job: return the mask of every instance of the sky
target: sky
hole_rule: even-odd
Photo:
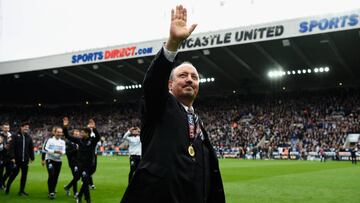
[[[180,3],[188,9],[188,24],[199,23],[194,33],[198,33],[265,23],[308,16],[313,16],[360,9],[360,0],[181,0],[66,0],[0,0],[0,61],[7,61],[40,57],[84,50],[162,39],[168,37],[171,9]]]

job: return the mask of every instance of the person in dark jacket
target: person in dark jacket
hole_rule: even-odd
[[[65,142],[66,142],[66,155],[68,160],[68,164],[71,170],[73,177],[69,184],[64,187],[65,190],[68,197],[70,194],[70,189],[72,186],[73,190],[74,198],[77,198],[78,194],[77,185],[78,177],[81,177],[78,175],[79,171],[77,157],[78,145],[74,143],[67,139]],[[80,138],[80,131],[77,129],[73,129],[73,137]]]
[[[5,189],[5,183],[11,172],[11,169],[12,171],[14,165],[13,164],[10,160],[9,151],[9,147],[10,147],[9,143],[11,139],[10,126],[8,123],[4,123],[2,126],[2,130],[0,133],[0,189]],[[5,175],[4,173],[5,170]]]
[[[225,203],[225,198],[218,160],[200,118],[195,114],[193,103],[197,95],[199,87],[199,75],[196,69],[192,64],[185,62],[173,69],[177,51],[183,41],[188,38],[197,25],[193,24],[189,29],[186,24],[187,20],[187,10],[180,5],[171,14],[170,36],[165,45],[158,53],[148,69],[143,82],[144,98],[142,105],[141,126],[140,138],[142,145],[142,158],[127,188],[121,201],[123,203],[136,203],[140,202],[153,203]]]
[[[69,134],[67,127],[69,123],[69,120],[66,116],[63,120],[63,128],[64,134],[66,139],[78,145],[77,159],[78,163],[79,170],[79,174],[81,177],[83,183],[77,198],[76,199],[77,202],[81,202],[82,196],[83,194],[87,203],[91,202],[90,194],[89,189],[89,179],[91,167],[93,166],[94,152],[97,143],[100,139],[100,135],[96,129],[95,123],[93,119],[90,119],[88,126],[80,131],[81,138],[74,137]],[[93,131],[95,135],[94,137],[90,137],[91,131]]]
[[[33,141],[29,133],[29,123],[22,123],[20,127],[20,131],[16,134],[11,136],[10,149],[10,157],[11,161],[15,164],[15,167],[11,174],[7,183],[5,193],[8,194],[12,183],[17,176],[20,170],[21,170],[20,190],[18,194],[21,196],[28,196],[28,193],[25,192],[25,188],[27,177],[29,160],[31,163],[34,159]]]
[[[356,166],[357,162],[356,151],[355,145],[354,147],[350,148],[351,158],[352,164],[355,164]]]

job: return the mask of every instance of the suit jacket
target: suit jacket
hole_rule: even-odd
[[[10,159],[15,159],[16,164],[21,164],[19,163],[28,164],[29,160],[30,160],[34,161],[35,157],[34,158],[33,141],[30,135],[26,134],[21,134],[20,132],[11,136],[10,147],[10,151],[9,149],[10,155]]]
[[[10,145],[8,141],[8,135],[6,135],[2,132],[0,132],[0,140],[3,140],[1,141],[0,142],[0,163],[1,161],[3,165],[4,164],[10,160],[9,153],[9,149]],[[0,164],[1,166],[1,162]],[[2,175],[1,173],[0,175]]]
[[[205,129],[201,126],[205,139],[203,143],[209,151],[209,162],[210,168],[204,169],[210,171],[210,186],[209,197],[206,202],[198,194],[194,193],[196,185],[200,177],[196,173],[198,170],[199,164],[188,154],[189,140],[188,117],[184,108],[168,90],[168,80],[174,63],[167,60],[164,55],[162,48],[151,64],[147,72],[143,83],[144,93],[144,99],[141,119],[142,123],[140,136],[142,144],[142,159],[122,199],[121,203],[135,203],[139,202],[156,203],[197,203],[201,202],[212,203],[220,203],[225,202],[224,192],[217,158],[213,148],[211,145]]]
[[[77,146],[76,144],[72,142],[67,139],[65,142],[66,144],[66,154],[68,161],[69,167],[72,168],[73,168],[73,166],[77,165],[77,150],[78,152]]]
[[[63,131],[66,139],[78,145],[77,155],[76,159],[79,166],[82,170],[84,169],[89,170],[91,166],[95,164],[95,149],[98,142],[100,140],[100,136],[96,128],[93,129],[94,135],[95,133],[95,137],[91,137],[91,135],[88,139],[84,139],[76,137],[75,137],[69,134],[67,127],[63,126]]]

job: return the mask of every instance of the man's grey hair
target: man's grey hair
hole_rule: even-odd
[[[174,75],[174,70],[178,67],[182,65],[190,65],[194,67],[195,67],[192,63],[188,61],[185,61],[183,62],[179,65],[172,69],[171,74],[170,72],[169,80],[172,80]]]

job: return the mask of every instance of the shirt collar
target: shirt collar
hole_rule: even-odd
[[[194,112],[194,110],[193,106],[189,107],[185,105],[180,102],[180,104],[184,107],[187,112],[188,112],[189,108],[190,110],[190,111]]]

